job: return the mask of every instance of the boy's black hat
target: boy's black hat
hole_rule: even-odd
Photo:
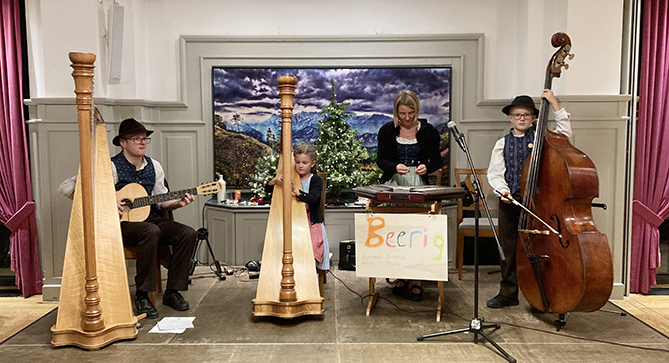
[[[129,118],[122,121],[119,128],[119,132],[117,136],[113,139],[112,143],[117,146],[120,146],[119,140],[125,135],[145,133],[147,137],[154,132],[146,129],[141,123],[137,121],[133,118]]]
[[[533,110],[535,116],[538,116],[539,110],[535,106],[533,101],[531,97],[526,95],[516,96],[512,102],[512,103],[504,107],[502,110],[503,114],[509,115],[510,111],[513,107],[519,106],[523,106]]]

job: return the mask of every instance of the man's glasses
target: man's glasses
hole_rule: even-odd
[[[522,114],[510,114],[511,117],[516,120],[520,120],[521,118],[530,119],[535,115],[532,114],[524,113]]]
[[[126,138],[126,140],[130,140],[136,144],[140,144],[140,143],[144,142],[147,144],[149,144],[151,142],[151,138],[149,137],[134,137],[132,138]]]

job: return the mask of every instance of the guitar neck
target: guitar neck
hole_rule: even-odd
[[[143,197],[135,198],[133,201],[132,206],[133,210],[135,208],[147,206],[154,204],[161,203],[167,201],[180,199],[184,197],[186,193],[193,195],[198,195],[198,189],[195,187],[177,191],[172,191],[164,194],[147,196]]]

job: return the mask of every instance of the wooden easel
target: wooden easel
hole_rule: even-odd
[[[386,213],[409,214],[441,214],[441,201],[437,201],[427,204],[411,205],[415,203],[399,203],[390,205],[386,205],[375,201],[370,201],[366,208],[373,213]],[[370,277],[369,280],[369,299],[366,311],[366,316],[369,316],[379,298],[379,291],[375,291],[375,286],[376,278]],[[439,294],[437,306],[436,321],[440,322],[444,301],[444,281],[438,281]]]

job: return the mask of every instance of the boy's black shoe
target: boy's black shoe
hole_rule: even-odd
[[[163,296],[163,304],[172,308],[178,311],[184,311],[189,309],[189,304],[178,291],[172,290],[167,290]]]
[[[147,318],[154,319],[159,317],[159,313],[157,309],[153,305],[148,297],[141,295],[135,295],[135,299],[136,307],[138,315],[145,313]]]
[[[500,308],[508,306],[514,306],[519,305],[519,301],[518,298],[511,298],[498,294],[498,295],[491,299],[487,301],[486,305],[490,308]]]

